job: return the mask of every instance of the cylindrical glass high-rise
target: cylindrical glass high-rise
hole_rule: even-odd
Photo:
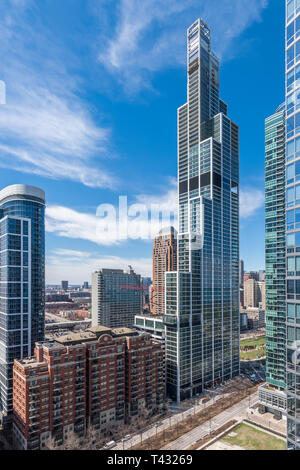
[[[0,191],[0,411],[3,421],[10,416],[12,409],[12,371],[14,359],[32,356],[35,342],[44,340],[44,309],[45,287],[45,194],[43,190],[32,186],[22,185],[11,185]]]

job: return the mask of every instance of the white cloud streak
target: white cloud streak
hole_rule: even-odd
[[[168,67],[177,67],[186,64],[186,53],[185,34],[187,27],[200,17],[211,27],[214,52],[221,57],[226,57],[234,39],[238,36],[254,22],[260,20],[262,10],[267,6],[268,0],[201,0],[142,0],[117,0],[115,4],[115,15],[111,15],[111,10],[107,11],[105,17],[105,8],[101,8],[100,23],[101,35],[99,60],[120,82],[128,93],[135,93],[146,87],[151,87],[152,74]],[[112,18],[113,23],[109,23],[108,17]]]
[[[79,96],[80,82],[76,75],[69,72],[64,62],[64,56],[69,54],[50,32],[41,23],[31,1],[4,1],[4,5],[0,6],[0,35],[1,79],[5,79],[7,91],[7,104],[0,107],[0,167],[6,168],[55,179],[65,179],[83,183],[85,186],[111,188],[115,186],[116,180],[109,172],[99,168],[98,159],[109,156],[110,146],[110,130],[96,124],[92,108]],[[30,8],[31,25],[29,26],[26,7]]]
[[[240,194],[240,218],[247,218],[252,216],[256,214],[258,210],[262,208],[264,204],[265,200],[265,196],[263,191],[259,189],[252,187],[246,187],[241,189]]]

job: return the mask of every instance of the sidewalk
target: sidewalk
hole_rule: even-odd
[[[195,428],[188,433],[162,448],[162,450],[183,450],[188,447],[194,444],[198,440],[202,439],[208,435],[212,432],[215,431],[232,419],[235,418],[245,418],[249,404],[249,398],[247,397],[240,402],[234,405],[230,408],[221,413],[205,423]],[[256,391],[250,398],[251,405],[257,402],[258,398],[258,394]]]
[[[281,419],[280,421],[276,420],[272,414],[271,413],[259,414],[257,410],[252,410],[250,409],[247,414],[247,419],[255,424],[261,425],[262,426],[273,431],[277,432],[286,436],[287,430],[287,423],[285,419]]]
[[[180,406],[174,406],[174,414],[170,417],[159,420],[155,424],[140,431],[129,439],[123,442],[120,440],[111,450],[129,450],[133,447],[139,445],[146,440],[164,431],[166,431],[173,426],[175,426],[187,418],[192,417],[196,414],[204,410],[211,405],[227,397],[238,387],[246,381],[241,377],[237,377],[225,383],[223,387],[219,387],[207,393],[213,394],[213,398],[204,404],[192,406],[193,399],[186,404],[191,406],[186,410],[180,413]],[[249,397],[245,398],[249,406]],[[199,401],[204,396],[195,399]],[[176,414],[176,407],[179,412]],[[228,410],[224,412],[225,414]]]
[[[173,415],[158,422],[159,425],[156,429],[155,425],[149,429],[146,429],[139,432],[139,434],[132,436],[132,438],[128,440],[123,443],[122,441],[118,442],[116,446],[111,449],[112,450],[130,450],[134,446],[139,444],[145,440],[156,435],[159,432],[166,430],[187,418],[205,409],[209,406],[221,399],[229,395],[226,393],[213,398],[204,404],[194,406],[180,413],[180,412]],[[178,411],[180,408],[178,406]]]

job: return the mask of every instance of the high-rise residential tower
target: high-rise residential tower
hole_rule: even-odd
[[[287,277],[287,363],[286,374],[287,396],[287,436],[288,448],[300,450],[300,301],[300,197],[300,87],[300,0],[286,0],[286,227],[287,235],[286,239],[287,257],[286,261]]]
[[[266,317],[266,377],[267,385],[259,387],[259,397],[260,407],[275,413],[281,413],[286,411],[286,398],[285,394],[286,372],[286,262],[285,229],[285,209],[286,205],[285,190],[285,106],[281,105],[274,114],[267,118],[265,124],[265,196],[266,200],[265,209],[265,256],[266,268],[265,291]]]
[[[165,280],[165,272],[177,270],[177,232],[172,226],[161,230],[154,240],[153,257],[153,279],[152,302],[152,314],[163,315],[165,310],[164,302]]]
[[[210,30],[203,20],[199,19],[187,30],[187,103],[178,109],[178,173],[179,223],[177,267],[178,272],[166,273],[166,309],[164,320],[166,327],[166,371],[167,393],[178,401],[190,397],[208,387],[239,374],[239,331],[240,325],[239,302],[239,128],[227,117],[227,106],[219,97],[219,61],[211,51]]]
[[[131,267],[128,273],[120,269],[102,269],[92,274],[92,326],[102,325],[110,328],[131,327],[134,325],[134,316],[142,313],[143,289],[141,276],[135,273]]]
[[[259,291],[258,282],[254,279],[248,279],[244,284],[244,306],[247,307],[258,307],[259,300],[260,296],[259,295]]]
[[[45,194],[41,189],[35,187],[23,185],[14,185],[4,188],[0,193],[0,411],[3,421],[9,421],[12,409],[12,393],[13,365],[14,359],[20,359],[33,355],[35,342],[44,340],[44,308],[45,286],[45,226],[44,222]]]
[[[68,281],[61,281],[61,289],[67,291],[69,287],[69,285]]]

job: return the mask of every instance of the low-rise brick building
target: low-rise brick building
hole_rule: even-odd
[[[149,334],[139,334],[137,331],[125,328],[112,329],[97,325],[81,333],[71,333],[49,342],[37,343],[34,357],[15,361],[13,379],[14,437],[16,447],[22,449],[42,449],[49,438],[54,439],[59,446],[66,439],[69,433],[74,431],[80,435],[84,434],[87,426],[91,425],[102,432],[106,432],[119,425],[130,421],[132,418],[162,411],[164,402],[164,367],[163,350],[161,344],[152,340]]]

